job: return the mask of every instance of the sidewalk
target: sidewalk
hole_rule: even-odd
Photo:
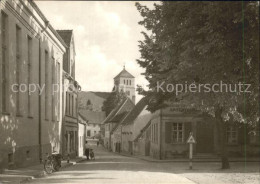
[[[24,168],[20,168],[13,170],[5,170],[3,174],[0,174],[0,184],[8,183],[17,184],[26,182],[35,178],[43,177],[46,174],[43,169],[43,164],[39,164],[39,165],[32,166]],[[82,161],[86,159],[85,157],[78,157],[80,158],[71,159],[69,164],[67,161],[62,161],[62,164],[61,169],[64,168],[68,167]]]
[[[146,156],[138,156],[134,155],[133,157],[141,159],[146,161],[153,162],[165,163],[166,162],[189,162],[190,160],[187,158],[179,158],[163,160],[154,159],[154,158]],[[246,158],[246,159],[243,157],[230,157],[229,160],[229,162],[260,162],[260,159],[258,157]],[[220,162],[221,160],[221,158],[195,158],[191,161],[195,162]]]
[[[145,161],[161,163],[176,162],[187,162],[191,161],[187,158],[179,158],[169,159],[161,160],[153,158],[149,156],[137,155],[133,155],[126,153],[122,153],[113,152],[113,153],[124,156],[129,157],[137,158]],[[229,160],[229,162],[260,162],[260,158],[258,157],[250,157],[245,159],[244,157],[230,157]],[[195,162],[220,162],[221,160],[221,158],[216,156],[215,157],[211,157],[207,158],[208,157],[200,158],[196,158],[196,156],[195,156],[192,161]]]

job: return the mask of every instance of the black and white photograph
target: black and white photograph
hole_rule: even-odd
[[[0,0],[0,184],[183,184],[260,184],[260,166],[259,81],[260,77],[259,52],[259,1],[100,1],[78,0]]]

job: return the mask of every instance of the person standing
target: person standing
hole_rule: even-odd
[[[88,161],[89,159],[89,149],[87,144],[88,142],[86,140],[85,147],[85,155],[87,159]]]

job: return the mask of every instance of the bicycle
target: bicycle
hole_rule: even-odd
[[[44,169],[46,173],[50,174],[54,172],[59,171],[60,167],[61,169],[61,165],[62,155],[60,154],[56,154],[48,155],[48,153],[44,162]]]

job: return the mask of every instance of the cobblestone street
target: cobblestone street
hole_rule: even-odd
[[[107,151],[101,147],[95,147],[96,160],[92,161],[85,161],[64,169],[51,175],[33,180],[29,183],[103,183],[153,183],[190,184],[194,183],[205,184],[211,183],[224,184],[235,184],[239,183],[258,184],[260,179],[259,172],[259,163],[248,163],[245,170],[242,163],[231,163],[231,170],[220,170],[220,163],[216,163],[212,162],[208,163],[204,162],[194,164],[194,168],[192,171],[188,170],[188,163],[177,162],[159,163],[149,162],[135,158],[118,155]]]

